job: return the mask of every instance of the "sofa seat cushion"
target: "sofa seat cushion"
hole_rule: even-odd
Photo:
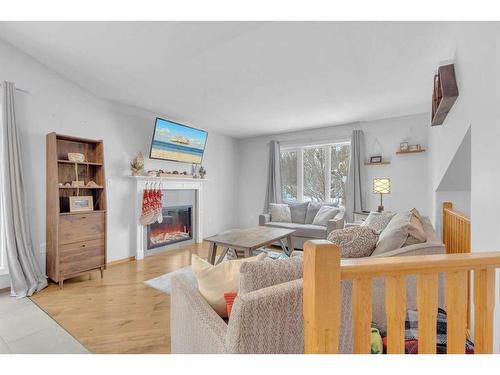
[[[303,256],[294,256],[293,258],[285,259],[281,259],[263,262],[249,262],[242,264],[240,271],[240,280],[239,293],[240,295],[264,288],[283,283],[299,279],[303,277]]]
[[[192,270],[198,282],[198,288],[200,293],[214,310],[222,317],[227,317],[227,309],[224,297],[224,293],[234,293],[238,292],[240,277],[240,268],[243,263],[263,260],[268,254],[262,253],[256,256],[242,259],[225,261],[217,265],[213,265],[193,253],[191,260],[192,266]]]
[[[293,229],[297,231],[292,236],[299,237],[312,238],[321,239],[326,239],[327,230],[325,226],[314,225],[310,224],[285,223],[279,222],[269,222],[265,224],[267,226],[279,228]]]
[[[328,236],[328,240],[336,245],[341,249],[341,258],[352,258],[369,257],[374,250],[378,240],[378,236],[375,230],[365,226],[356,226],[332,231]]]

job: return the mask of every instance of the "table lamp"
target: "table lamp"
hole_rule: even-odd
[[[374,178],[373,181],[373,193],[377,193],[380,194],[380,204],[378,207],[378,212],[383,212],[384,208],[383,203],[383,194],[388,194],[391,192],[390,189],[390,178],[380,177],[382,178]]]

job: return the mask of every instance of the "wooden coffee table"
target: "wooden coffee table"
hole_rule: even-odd
[[[260,248],[273,243],[279,241],[283,250],[288,256],[293,250],[293,244],[292,235],[296,230],[268,227],[264,226],[252,227],[254,228],[229,230],[205,239],[206,241],[210,242],[208,260],[211,264],[215,264],[217,247],[224,247],[224,252],[220,255],[218,263],[223,259],[229,249],[239,250],[244,253],[244,257],[251,257],[253,251]],[[283,242],[286,237],[287,247]]]

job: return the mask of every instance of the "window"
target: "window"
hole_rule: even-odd
[[[345,203],[346,193],[346,185],[350,154],[350,142],[337,142],[324,145],[286,147],[282,147],[280,160],[282,191],[282,196],[284,201],[315,202],[330,202],[340,204]]]

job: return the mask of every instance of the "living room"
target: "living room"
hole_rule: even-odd
[[[497,142],[500,138],[496,100],[499,87],[499,24],[495,22],[259,22],[105,22],[68,22],[1,21],[0,26],[0,80],[2,87],[2,230],[0,260],[0,353],[306,353],[362,352],[380,342],[380,352],[396,353],[402,350],[382,333],[379,341],[366,341],[371,328],[385,333],[391,306],[375,301],[384,284],[371,286],[353,280],[352,323],[334,290],[345,292],[344,280],[395,276],[389,266],[396,261],[412,275],[434,271],[457,274],[454,285],[465,285],[455,308],[448,308],[450,327],[449,353],[456,337],[469,340],[477,353],[500,352],[499,312],[491,298],[498,303],[495,275],[500,240],[494,215],[500,210]],[[442,280],[424,279],[408,287],[408,308],[394,327],[401,327],[410,311],[429,309],[431,325],[441,318],[442,300],[449,292]],[[338,264],[338,288],[320,288],[322,264]],[[401,244],[386,244],[384,230],[400,224],[403,229]],[[335,349],[312,332],[333,331],[342,338]],[[485,269],[486,299],[471,302],[481,291],[482,273],[471,278],[464,271]],[[416,292],[426,286],[436,286],[436,308]],[[491,330],[476,327],[475,313],[492,321]],[[358,312],[361,302],[375,298],[365,317]],[[340,316],[327,323],[315,318],[322,311]],[[425,238],[410,239],[414,221]],[[364,275],[370,266],[388,273]],[[426,353],[429,346],[419,341],[419,352]],[[258,280],[247,281],[253,271]],[[254,312],[261,320],[247,317]],[[416,264],[419,257],[426,270]],[[343,342],[346,331],[352,338]]]

